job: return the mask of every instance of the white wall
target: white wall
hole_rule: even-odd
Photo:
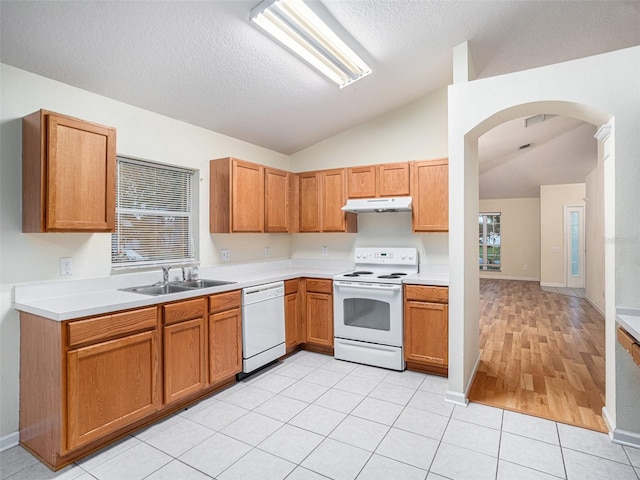
[[[604,247],[605,243],[604,230],[604,155],[602,142],[598,142],[598,161],[596,169],[589,174],[586,179],[585,239],[587,253],[585,265],[586,277],[586,299],[603,314],[605,310],[605,270]]]
[[[640,446],[640,418],[637,401],[640,396],[640,370],[629,361],[620,361],[621,348],[615,341],[615,306],[640,307],[638,288],[640,281],[640,228],[637,210],[640,163],[637,158],[640,147],[640,136],[637,131],[640,120],[640,46],[531,70],[449,86],[450,231],[449,235],[450,269],[450,337],[458,340],[450,344],[449,387],[453,394],[464,395],[478,357],[477,328],[478,294],[474,279],[478,278],[475,243],[478,206],[477,185],[478,179],[477,138],[497,125],[511,119],[543,113],[552,113],[573,116],[598,126],[608,122],[613,125],[611,155],[604,165],[606,289],[605,309],[607,346],[606,416],[617,440],[624,435]]]
[[[1,98],[1,135],[0,222],[2,226],[0,236],[1,251],[0,256],[0,400],[1,406],[0,439],[18,429],[19,322],[17,313],[12,308],[12,287],[20,283],[64,280],[59,276],[58,257],[73,257],[74,274],[70,279],[110,276],[110,234],[22,234],[21,226],[21,118],[41,108],[116,127],[118,154],[189,167],[200,171],[199,198],[200,221],[199,228],[200,260],[204,266],[219,263],[219,249],[231,248],[233,261],[264,259],[264,246],[270,245],[272,258],[289,258],[289,237],[285,235],[244,236],[240,235],[210,235],[208,231],[208,160],[215,158],[233,156],[289,170],[288,156],[106,98],[2,64],[0,72]]]
[[[479,204],[479,211],[487,213],[501,213],[501,272],[480,271],[480,278],[492,278],[536,281],[540,280],[540,198],[514,198],[512,199],[480,199]]]
[[[586,188],[584,183],[578,184],[546,185],[540,186],[540,230],[541,234],[540,251],[541,269],[540,282],[541,286],[566,287],[565,250],[564,205],[579,206],[585,206]]]
[[[297,172],[328,168],[441,158],[447,156],[447,99],[446,90],[442,89],[403,107],[340,133],[324,141],[291,155],[291,169]],[[354,246],[402,246],[418,248],[421,263],[444,264],[448,263],[448,234],[412,234],[411,229],[411,217],[409,213],[387,213],[383,214],[359,214],[358,219],[358,234],[300,234],[292,236],[291,253],[293,257],[320,257],[323,244],[329,248],[329,256],[351,260]]]

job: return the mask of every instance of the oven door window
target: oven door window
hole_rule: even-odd
[[[343,321],[345,326],[364,328],[383,331],[389,331],[391,318],[390,311],[390,304],[379,300],[363,298],[348,298],[343,300]]]

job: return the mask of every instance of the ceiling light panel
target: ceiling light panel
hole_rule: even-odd
[[[302,0],[265,0],[251,10],[250,19],[277,40],[342,88],[372,73],[370,67],[315,14]]]

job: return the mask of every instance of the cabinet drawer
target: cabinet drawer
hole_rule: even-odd
[[[634,343],[632,347],[632,357],[635,363],[639,366],[640,366],[640,346],[638,343]]]
[[[306,291],[311,292],[323,293],[332,294],[332,280],[318,279],[307,278],[306,281]]]
[[[206,297],[169,304],[163,306],[163,313],[164,323],[168,325],[177,322],[191,319],[204,317],[206,310]]]
[[[435,287],[411,285],[405,285],[405,300],[411,300],[440,303],[448,303],[448,287]]]
[[[235,291],[209,296],[209,312],[214,313],[223,311],[239,307],[241,303],[241,290],[235,290]]]
[[[298,283],[299,283],[298,279],[293,279],[295,280],[289,280],[285,281],[285,295],[294,294],[292,293],[297,293],[298,289]]]
[[[634,338],[627,332],[623,328],[619,327],[617,329],[617,340],[628,353],[632,354],[633,350],[633,346],[635,343]]]
[[[93,318],[68,323],[69,345],[71,347],[86,343],[94,343],[141,331],[155,328],[157,325],[157,307],[151,307],[142,309],[124,312]]]

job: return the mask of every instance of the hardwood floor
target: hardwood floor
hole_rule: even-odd
[[[542,291],[538,282],[480,279],[480,337],[481,359],[469,396],[471,401],[508,409],[603,432],[607,430],[601,414],[605,396],[605,340],[604,318],[583,298]]]

